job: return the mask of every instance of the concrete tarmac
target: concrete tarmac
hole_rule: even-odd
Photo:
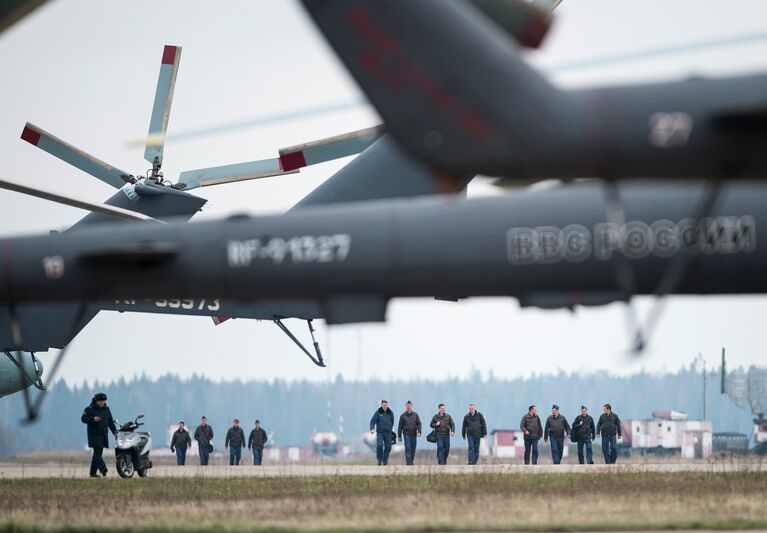
[[[152,478],[222,478],[245,477],[273,478],[288,477],[345,476],[467,475],[478,474],[491,474],[532,475],[548,473],[556,474],[623,473],[642,473],[647,472],[664,473],[687,472],[715,473],[730,472],[767,472],[767,463],[729,462],[702,463],[631,463],[611,465],[598,464],[590,465],[565,464],[561,465],[540,465],[530,466],[514,464],[464,465],[417,465],[413,466],[397,465],[380,466],[370,465],[345,465],[336,463],[305,465],[287,464],[256,467],[252,465],[232,466],[203,466],[196,465],[178,466],[158,465],[151,469],[148,475]],[[71,479],[88,477],[88,465],[62,464],[34,464],[0,463],[0,479],[47,478]],[[106,463],[109,468],[108,478],[117,478],[113,464]]]

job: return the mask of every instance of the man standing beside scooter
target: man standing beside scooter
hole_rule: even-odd
[[[98,477],[97,472],[101,472],[102,476],[106,476],[108,470],[102,456],[104,448],[108,448],[108,431],[110,431],[116,436],[117,429],[109,407],[106,404],[107,397],[105,393],[97,393],[89,406],[85,408],[81,420],[83,423],[87,424],[87,429],[88,445],[93,451],[89,474],[91,478]]]

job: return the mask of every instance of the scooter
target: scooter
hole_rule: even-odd
[[[116,458],[116,469],[119,476],[123,478],[132,478],[135,471],[141,478],[146,477],[148,469],[152,468],[152,461],[148,458],[152,447],[151,435],[147,432],[136,431],[143,423],[138,422],[145,414],[139,414],[135,420],[121,425],[117,433],[115,450]]]

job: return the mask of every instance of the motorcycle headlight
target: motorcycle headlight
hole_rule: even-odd
[[[138,436],[134,435],[118,435],[116,440],[117,446],[122,447],[131,447],[137,442]]]

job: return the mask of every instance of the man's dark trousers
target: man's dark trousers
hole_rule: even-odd
[[[402,434],[403,441],[405,448],[405,456],[407,465],[413,465],[417,444],[417,435],[412,435]]]
[[[538,456],[538,439],[530,439],[524,438],[524,445],[525,448],[524,453],[524,464],[530,464],[531,454],[532,451],[532,464],[535,465],[537,464]]]
[[[186,451],[188,451],[184,448],[176,448],[175,453],[176,451],[177,465],[181,466],[185,465]]]
[[[617,459],[617,436],[614,435],[607,437],[603,435],[602,438],[602,448],[604,459],[606,464],[615,464]]]
[[[550,436],[550,440],[552,459],[554,464],[560,464],[562,458],[564,445],[564,437],[558,437]]]
[[[580,464],[584,464],[584,456],[583,451],[585,446],[586,452],[586,461],[589,465],[593,463],[593,455],[592,442],[591,438],[586,438],[577,442],[577,446],[578,454],[578,459]]]
[[[255,447],[252,449],[253,453],[253,464],[256,465],[261,465],[262,463],[263,452],[263,448],[255,448]]]
[[[103,448],[99,447],[94,447],[90,466],[90,476],[96,476],[97,471],[106,472],[107,468],[102,456],[103,452]]]
[[[230,465],[239,465],[241,458],[241,452],[242,448],[238,446],[230,446]]]
[[[473,436],[467,435],[468,449],[468,464],[473,465],[477,464],[479,456],[479,449],[480,445],[481,437],[477,436]]]
[[[377,432],[377,443],[376,452],[378,463],[384,465],[388,464],[388,460],[391,450],[391,442],[392,432]]]
[[[203,465],[208,465],[209,457],[209,447],[206,445],[200,445],[199,448],[200,464]]]
[[[450,448],[450,435],[437,434],[437,457],[439,465],[446,465],[449,454]]]

